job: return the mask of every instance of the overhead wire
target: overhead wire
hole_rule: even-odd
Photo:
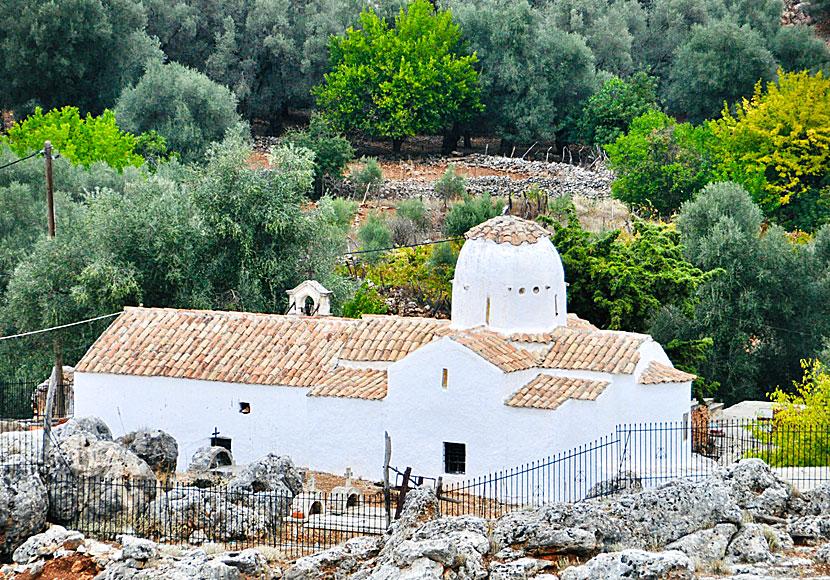
[[[75,322],[62,325],[28,332],[12,335],[0,337],[0,341],[21,338],[67,328],[89,323],[96,321],[113,317],[120,315],[123,312],[113,313]]]
[[[44,153],[44,150],[41,150],[24,157],[23,157],[11,162],[1,166],[0,165],[0,169],[4,169],[9,167],[18,163],[42,154]]]

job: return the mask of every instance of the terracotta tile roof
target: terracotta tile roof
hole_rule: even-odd
[[[138,308],[128,307],[98,339],[77,365],[76,371],[147,376],[162,376],[239,383],[296,386],[308,386],[319,382],[332,365],[332,361],[343,344],[344,336],[358,321],[331,317],[294,317],[247,313]]]
[[[498,216],[470,229],[465,235],[467,240],[480,239],[489,239],[495,241],[498,245],[507,243],[518,246],[524,243],[535,243],[544,237],[550,238],[550,232],[537,223],[513,216]]]
[[[522,333],[515,333],[510,336],[511,342],[546,344],[553,342],[555,339],[555,335],[551,333],[538,333],[534,334]],[[569,313],[567,316],[567,324],[568,328],[586,330],[599,330],[597,327],[585,320],[580,318],[575,314]]]
[[[393,362],[402,358],[445,333],[451,321],[426,318],[383,316],[364,316],[346,338],[340,357],[345,360],[358,361]]]
[[[387,391],[387,374],[385,370],[357,369],[339,367],[326,375],[320,385],[313,388],[306,394],[309,396],[351,398],[374,400],[380,400],[386,397]]]
[[[586,330],[578,328],[562,327],[550,333],[552,343],[550,347],[533,353],[536,367],[550,369],[584,370],[619,374],[632,374],[639,359],[639,348],[645,341],[651,339],[646,335],[624,332],[597,330]]]
[[[528,369],[534,367],[534,362],[530,353],[511,344],[507,338],[492,331],[475,329],[450,335],[451,339],[465,346],[489,362],[495,365],[505,372],[511,372]]]
[[[662,364],[655,361],[652,361],[639,377],[638,384],[651,384],[674,383],[692,381],[698,377],[695,375],[681,371],[673,367]]]
[[[563,377],[557,377],[546,375],[539,375],[513,394],[504,404],[510,406],[553,410],[569,399],[588,400],[595,400],[607,387],[610,383],[601,381],[592,381]]]

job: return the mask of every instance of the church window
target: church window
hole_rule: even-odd
[[[444,442],[444,472],[450,474],[464,474],[466,470],[466,444],[460,443]]]

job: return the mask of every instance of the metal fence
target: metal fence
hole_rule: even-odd
[[[382,534],[388,528],[389,516],[382,492],[357,494],[307,492],[295,498],[287,494],[270,491],[252,492],[225,486],[201,488],[178,484],[165,488],[153,482],[71,476],[66,474],[49,482],[52,520],[100,540],[114,540],[117,535],[127,533],[166,543],[200,545],[211,541],[231,550],[257,546],[269,546],[279,549],[286,557],[293,558],[323,550],[357,536]]]
[[[589,498],[606,496],[622,491],[652,488],[678,478],[702,479],[711,475],[718,469],[744,458],[757,457],[768,463],[778,475],[803,491],[830,480],[830,423],[801,426],[789,426],[763,420],[726,421],[722,420],[695,427],[683,422],[621,425],[614,432],[586,445],[536,461],[480,477],[441,486],[442,513],[450,515],[473,514],[488,518],[497,517],[517,508],[555,502],[576,502]]]
[[[45,383],[34,381],[23,381],[11,382],[0,382],[0,420],[13,421],[36,421],[42,419],[45,408],[48,388]],[[53,403],[53,418],[59,419],[72,416],[73,410],[73,390],[71,384],[59,384],[55,392],[55,399]]]

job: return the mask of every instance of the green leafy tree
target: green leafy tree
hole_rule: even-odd
[[[445,209],[449,201],[463,196],[466,192],[466,178],[464,175],[457,173],[456,168],[450,165],[442,176],[434,183],[434,189],[437,195],[443,200]]]
[[[0,29],[3,33],[0,43],[0,75],[4,86],[0,94],[0,109],[15,109],[19,117],[39,106],[48,110],[70,105],[78,107],[82,113],[100,114],[106,107],[112,107],[121,89],[136,79],[148,62],[157,62],[163,58],[157,43],[143,32],[147,14],[141,3],[131,0],[56,0],[46,3],[30,0],[0,2]]]
[[[343,316],[347,318],[359,318],[364,314],[385,314],[388,309],[383,298],[378,292],[376,288],[365,283],[360,286],[352,298],[343,305]]]
[[[117,101],[116,116],[124,129],[136,134],[151,131],[155,131],[164,138],[170,150],[180,154],[183,161],[189,162],[201,160],[211,142],[221,141],[227,130],[241,123],[236,108],[236,99],[229,89],[212,81],[205,75],[175,63],[150,67],[135,86],[125,90]]]
[[[373,252],[362,255],[364,260],[371,263],[376,263],[382,259],[382,253],[373,251],[391,247],[392,245],[392,233],[383,216],[377,213],[370,213],[359,230],[358,236],[361,246],[361,250],[368,250]]]
[[[794,382],[794,392],[783,391],[780,387],[768,396],[773,403],[774,416],[771,429],[766,425],[753,428],[753,435],[764,444],[749,454],[764,459],[769,465],[777,467],[806,467],[825,466],[830,449],[830,376],[825,365],[817,360],[801,360],[801,366],[804,373],[801,382]]]
[[[807,243],[796,243],[777,225],[762,230],[763,215],[744,188],[732,183],[716,183],[709,185],[683,206],[676,222],[685,247],[684,256],[699,269],[724,271],[699,287],[693,316],[670,309],[662,310],[651,329],[656,339],[666,343],[674,339],[682,341],[710,338],[714,341],[706,359],[697,366],[701,374],[719,383],[718,396],[726,403],[762,398],[772,384],[788,384],[799,376],[798,359],[812,357],[822,349],[830,328],[827,305],[830,294],[830,228],[824,227]]]
[[[775,79],[776,61],[766,46],[764,38],[747,24],[740,26],[730,20],[720,20],[701,26],[693,27],[688,39],[677,49],[669,74],[665,95],[666,108],[672,115],[684,117],[695,123],[716,117],[726,103],[730,105],[751,94],[756,83],[760,81],[769,81]]]
[[[612,185],[612,195],[633,208],[664,216],[671,216],[684,201],[688,200],[709,181],[712,174],[711,145],[711,134],[707,128],[678,123],[672,118],[661,112],[651,111],[634,119],[627,134],[621,136],[613,143],[606,146],[610,163],[616,174],[616,178]]]
[[[552,240],[561,256],[569,286],[568,295],[569,309],[602,328],[640,332],[647,330],[650,319],[661,306],[673,305],[691,314],[695,301],[695,291],[709,276],[683,258],[679,233],[667,226],[635,220],[633,237],[626,239],[619,230],[601,235],[594,235],[582,229],[575,214],[570,211],[566,223],[558,227]]]
[[[488,194],[476,197],[465,194],[461,203],[453,205],[445,216],[444,231],[448,237],[455,238],[463,236],[467,231],[475,226],[501,214],[504,205],[503,201]]]
[[[315,197],[319,198],[324,193],[324,179],[340,178],[347,165],[354,157],[354,152],[348,140],[336,132],[329,121],[316,113],[311,116],[309,127],[305,130],[288,130],[283,138],[284,141],[311,150],[315,155]]]
[[[349,29],[346,38],[333,37],[331,43],[332,72],[326,75],[324,84],[314,90],[319,104],[330,118],[346,131],[356,130],[392,138],[394,151],[399,151],[404,137],[420,134],[435,134],[456,123],[463,123],[480,109],[478,75],[472,65],[477,61],[474,55],[464,55],[459,32],[449,12],[434,12],[428,0],[415,0],[399,14],[392,29],[371,10],[361,14],[361,30]]]
[[[74,163],[87,167],[95,162],[102,161],[119,170],[128,165],[141,166],[145,160],[134,152],[136,140],[132,134],[121,131],[117,125],[114,112],[107,110],[97,118],[89,114],[83,120],[77,108],[68,106],[61,109],[55,109],[44,114],[38,106],[34,113],[21,122],[17,123],[9,130],[8,141],[12,150],[21,157],[32,151],[41,150],[46,140],[50,141],[54,149]]]
[[[552,15],[544,10],[535,8],[526,0],[454,0],[450,5],[463,31],[464,38],[480,60],[481,82],[481,98],[486,113],[475,121],[475,130],[492,132],[502,138],[502,152],[509,153],[514,143],[521,142],[531,143],[539,139],[552,139],[566,128],[570,118],[596,89],[594,57],[584,38],[578,34],[567,32],[558,27]]]
[[[806,71],[799,73],[781,73],[777,84],[757,85],[751,100],[743,100],[732,112],[725,109],[722,117],[711,125],[718,163],[717,172],[723,178],[741,183],[750,193],[766,214],[785,226],[811,230],[828,221],[830,208],[830,82],[820,72],[811,77]]]
[[[579,124],[579,137],[588,143],[603,145],[614,142],[618,137],[627,131],[633,119],[658,108],[656,96],[656,79],[638,71],[628,82],[616,77],[612,77],[603,83],[602,88],[588,99],[582,112]]]
[[[358,190],[358,194],[363,191],[365,196],[372,192],[377,192],[383,180],[383,173],[380,164],[376,158],[370,157],[362,157],[359,163],[352,168],[350,174],[349,178]]]

